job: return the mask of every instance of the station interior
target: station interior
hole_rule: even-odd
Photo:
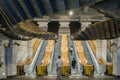
[[[120,40],[120,0],[0,0],[0,80],[53,80],[57,80],[56,61],[60,55],[62,60],[61,79],[59,80],[120,80]],[[75,69],[71,66],[73,57],[76,60]],[[70,53],[70,49],[71,45],[73,48],[72,54]]]

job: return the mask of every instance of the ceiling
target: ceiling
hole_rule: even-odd
[[[30,26],[27,26],[25,21],[29,19],[32,19],[30,20],[37,18],[43,19],[45,18],[50,19],[54,18],[55,19],[74,19],[79,18],[84,21],[88,20],[88,18],[95,20],[97,19],[98,21],[101,20],[101,15],[103,20],[104,19],[104,15],[110,18],[114,19],[114,20],[119,22],[120,17],[119,13],[120,9],[120,1],[118,0],[0,0],[0,20],[1,28],[2,26],[1,32],[7,34],[7,36],[13,39],[21,39],[21,35],[22,37],[22,39],[31,39],[30,35],[24,35],[20,32],[16,32],[16,27],[18,27],[20,26],[19,23],[22,22],[28,27]],[[69,11],[74,11],[74,15],[70,16],[68,14]],[[33,32],[33,29],[26,31],[25,34],[26,33],[30,31],[30,33]],[[33,33],[31,35],[33,34],[38,35],[43,33],[37,33],[39,34]],[[33,26],[34,22],[33,22],[29,24],[32,24]],[[54,35],[51,32],[52,36]],[[23,30],[25,31],[27,30]],[[35,30],[34,32],[36,32]],[[3,29],[4,28],[6,29]]]

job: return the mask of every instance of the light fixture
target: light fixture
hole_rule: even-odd
[[[69,15],[73,16],[72,15],[74,14],[73,11],[69,11]]]

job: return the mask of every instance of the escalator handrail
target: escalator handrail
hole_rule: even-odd
[[[97,70],[99,67],[99,63],[98,65],[97,59],[96,59],[92,49],[91,49],[90,45],[88,41],[85,41],[87,47],[89,51],[91,57],[94,65]]]

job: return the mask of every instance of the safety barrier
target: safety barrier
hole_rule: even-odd
[[[37,66],[37,75],[43,76],[47,74],[47,67],[46,66],[38,65]]]
[[[63,66],[62,69],[62,75],[67,76],[69,75],[69,66]]]
[[[108,75],[112,75],[113,73],[113,67],[112,63],[107,63],[106,67],[106,71]]]
[[[17,76],[24,74],[23,67],[23,65],[17,65]]]
[[[91,76],[92,75],[93,67],[92,65],[84,65],[84,74],[88,76]]]

